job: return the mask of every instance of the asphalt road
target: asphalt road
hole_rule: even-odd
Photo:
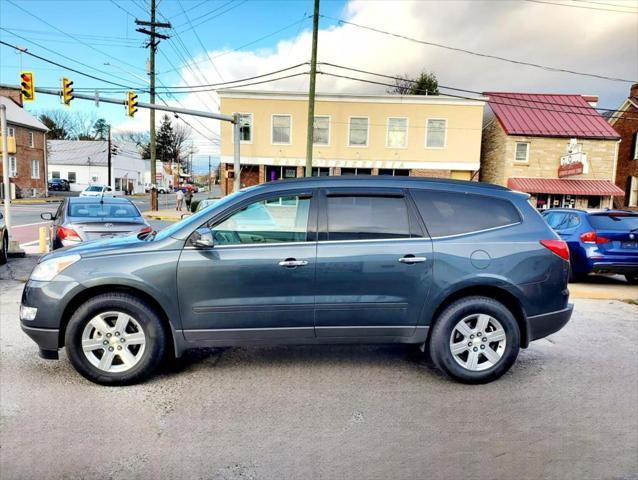
[[[408,346],[290,346],[195,350],[164,367],[160,375],[142,385],[113,389],[92,384],[76,374],[63,353],[59,362],[38,359],[35,345],[19,329],[18,310],[22,283],[0,279],[0,470],[3,478],[49,478],[124,479],[171,478],[217,479],[350,478],[383,479],[431,478],[436,479],[637,479],[638,475],[638,306],[617,301],[577,300],[574,318],[562,331],[523,350],[515,367],[498,382],[482,386],[466,386],[451,382],[429,366],[418,352]],[[25,268],[24,259],[10,263],[14,275]]]

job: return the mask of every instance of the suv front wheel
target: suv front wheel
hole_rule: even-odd
[[[458,300],[447,307],[436,319],[430,338],[430,352],[435,365],[451,377],[464,383],[474,384],[487,383],[498,378],[508,371],[516,359],[520,348],[520,331],[515,318],[505,306],[492,298],[480,296],[473,296]]]
[[[158,366],[164,354],[166,341],[166,332],[156,312],[145,301],[126,293],[109,293],[95,296],[81,305],[71,318],[67,327],[65,337],[65,345],[71,363],[82,375],[93,382],[105,385],[125,385],[139,382],[150,376]]]

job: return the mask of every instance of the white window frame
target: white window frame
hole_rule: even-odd
[[[245,112],[237,112],[242,116],[250,116],[250,125],[251,129],[250,131],[251,135],[250,136],[250,141],[240,140],[240,144],[251,144],[253,143],[254,133],[254,117],[253,113]],[[232,142],[234,145],[235,141],[234,132],[235,128],[231,128],[232,130]]]
[[[31,161],[31,178],[34,179],[39,179],[40,177],[40,164],[39,160],[33,159]]]
[[[447,148],[448,118],[433,117],[431,118],[426,118],[425,127],[425,149],[434,150],[442,150]],[[444,129],[444,139],[443,146],[428,146],[428,139],[429,121],[443,121],[445,126]]]
[[[634,149],[633,156],[633,160],[638,160],[638,131],[633,133],[633,139]]]
[[[531,142],[523,141],[516,141],[514,147],[514,163],[519,164],[528,164],[529,162],[529,157],[531,146]],[[525,160],[518,160],[517,157],[516,152],[517,154],[517,148],[519,144],[525,144],[527,147],[526,152],[526,156]]]
[[[17,158],[14,156],[9,156],[9,177],[11,178],[15,178],[18,176],[17,165]]]
[[[31,148],[35,148],[35,136],[33,132],[29,131],[28,133],[29,139],[29,147]]]
[[[627,203],[629,207],[634,207],[638,206],[638,176],[633,176],[631,177],[628,202]]]
[[[326,144],[319,143],[319,144],[315,142],[314,129],[314,119],[313,122],[313,146],[322,147],[326,147],[330,146],[331,142],[331,124],[332,124],[330,115],[315,115],[314,118],[327,118],[328,120],[328,140]]]
[[[370,128],[370,118],[367,116],[360,116],[357,115],[353,116],[348,116],[348,130],[347,143],[347,147],[352,148],[366,148],[369,146]],[[362,119],[366,119],[367,122],[366,141],[365,145],[353,145],[350,143],[351,137],[351,121],[353,118]]]
[[[15,138],[15,128],[13,127],[7,127],[7,133],[8,137],[12,137]]]
[[[409,129],[409,121],[408,117],[388,117],[386,125],[386,143],[384,147],[394,149],[407,149],[409,144],[408,145]],[[389,130],[391,120],[405,120],[406,124],[405,129],[405,146],[390,146],[389,144],[390,128]]]
[[[293,141],[293,118],[292,114],[280,113],[275,113],[271,115],[271,145],[292,145]],[[288,117],[290,125],[290,141],[286,143],[287,142],[274,142],[274,116],[281,117]]]

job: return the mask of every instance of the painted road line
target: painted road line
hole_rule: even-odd
[[[43,222],[29,223],[31,224],[13,225],[11,227],[11,231],[12,231],[18,228],[26,227],[30,227],[38,225],[47,225],[51,222],[45,221],[41,221]]]

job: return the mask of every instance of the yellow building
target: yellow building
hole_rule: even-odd
[[[317,94],[315,108],[313,162],[313,175],[404,175],[442,177],[470,180],[480,168],[481,133],[484,103],[480,100],[466,100],[441,95],[427,96]],[[237,90],[219,91],[222,114],[240,113],[242,118],[241,149],[241,187],[274,180],[299,177],[304,175],[307,129],[307,94]],[[233,166],[233,126],[224,122],[221,127],[221,185],[223,194],[232,192]]]

